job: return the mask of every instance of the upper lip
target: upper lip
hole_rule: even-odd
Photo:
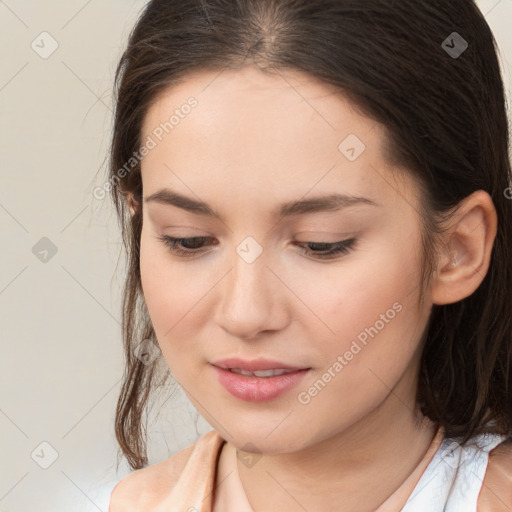
[[[255,371],[277,369],[295,370],[308,369],[307,367],[295,366],[289,365],[282,362],[260,358],[261,359],[249,360],[244,360],[236,358],[228,358],[220,360],[214,362],[213,365],[224,369],[239,369],[247,371]]]

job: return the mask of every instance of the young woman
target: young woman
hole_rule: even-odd
[[[117,98],[109,181],[123,230],[128,259],[124,306],[124,339],[127,368],[117,411],[116,433],[122,451],[135,471],[117,485],[111,496],[110,512],[228,512],[321,511],[354,512],[411,512],[510,511],[512,498],[512,190],[504,93],[493,36],[480,11],[471,0],[363,0],[154,0],[148,3],[131,35],[116,74]],[[214,430],[164,462],[147,466],[143,420],[150,390],[163,385],[170,373]]]

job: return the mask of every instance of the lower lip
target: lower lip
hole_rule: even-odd
[[[219,380],[220,384],[224,386],[227,391],[237,398],[250,402],[261,402],[271,400],[297,385],[311,369],[299,370],[273,377],[254,377],[241,375],[219,367],[213,366]]]

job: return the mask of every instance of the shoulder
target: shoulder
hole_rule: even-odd
[[[478,501],[478,512],[510,512],[512,509],[512,437],[500,444],[489,453],[489,462]]]
[[[191,445],[177,453],[168,459],[159,463],[140,469],[134,471],[120,481],[114,488],[111,495],[109,508],[109,512],[127,512],[131,510],[135,507],[149,507],[157,504],[160,496],[167,490],[175,484],[188,461],[195,445]]]
[[[216,431],[210,431],[199,438],[194,444],[187,447],[162,462],[134,471],[120,481],[114,488],[111,494],[108,512],[126,512],[148,510],[163,502],[176,485],[185,470],[192,474],[197,468],[200,461],[203,471],[208,458],[215,460],[216,455],[224,441]]]

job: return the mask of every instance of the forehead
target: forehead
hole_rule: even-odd
[[[187,75],[181,82],[166,89],[151,104],[143,123],[142,140],[152,137],[157,144],[142,161],[142,172],[145,190],[155,192],[157,186],[167,185],[185,191],[184,185],[203,196],[228,187],[230,195],[253,192],[255,197],[263,193],[277,198],[300,197],[314,189],[318,192],[345,192],[357,195],[368,194],[374,198],[391,193],[382,181],[388,165],[384,158],[385,130],[383,126],[364,116],[335,88],[297,71],[279,71],[271,75],[251,67],[238,70],[203,70]],[[356,158],[345,150],[355,148]],[[196,105],[190,109],[190,97]]]
[[[368,125],[373,128],[377,123],[360,115],[352,104],[344,97],[339,89],[306,74],[295,70],[278,70],[270,72],[264,72],[252,66],[248,66],[240,69],[206,70],[195,71],[186,75],[178,82],[160,92],[150,105],[143,124],[143,135],[149,135],[152,129],[186,103],[189,97],[194,97],[199,105],[193,109],[194,118],[199,121],[195,126],[196,130],[202,126],[207,130],[221,122],[230,123],[234,127],[241,125],[245,119],[250,120],[256,128],[284,129],[294,125],[289,118],[302,120],[299,128],[303,131],[311,131],[319,125],[323,123],[323,131],[327,129],[335,131],[342,127],[340,121],[347,127],[363,132]]]

